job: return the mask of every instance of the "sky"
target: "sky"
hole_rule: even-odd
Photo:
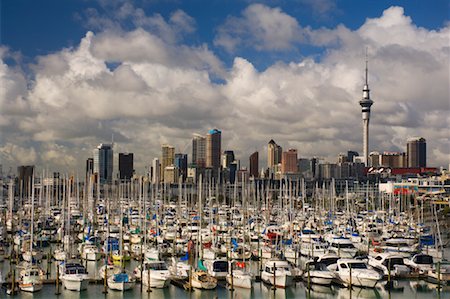
[[[450,60],[449,1],[349,1],[327,0],[210,1],[146,0],[138,1],[110,0],[1,0],[0,5],[0,162],[5,172],[20,165],[34,164],[43,169],[83,173],[86,160],[99,143],[110,141],[114,135],[115,152],[134,152],[136,173],[143,173],[154,157],[159,157],[161,144],[168,143],[191,156],[192,133],[206,134],[210,128],[222,130],[222,150],[232,149],[243,166],[247,165],[249,155],[256,150],[260,152],[260,168],[266,164],[267,143],[272,138],[285,149],[296,148],[300,157],[317,156],[334,163],[339,153],[349,150],[362,151],[362,126],[360,101],[364,82],[365,49],[368,48],[370,96],[374,102],[370,123],[370,151],[405,151],[407,137],[421,136],[427,139],[428,165],[448,167],[450,160]]]

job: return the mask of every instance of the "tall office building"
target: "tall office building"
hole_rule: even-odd
[[[134,168],[133,153],[119,153],[119,177],[121,181],[130,181],[134,173]]]
[[[186,154],[180,153],[176,153],[175,156],[175,162],[174,164],[175,166],[178,170],[179,175],[181,175],[183,179],[183,181],[185,181],[187,177],[188,159],[188,155]]]
[[[221,156],[221,131],[217,129],[213,129],[208,132],[206,139],[206,167],[211,168],[213,172],[213,177],[217,177],[220,167],[221,163],[220,164]]]
[[[22,198],[24,198],[28,197],[31,193],[31,189],[32,181],[34,173],[34,165],[31,165],[27,166],[20,166],[17,168],[18,178],[17,176],[18,183],[17,185],[22,196]]]
[[[86,176],[87,178],[94,174],[94,159],[92,158],[88,158],[86,161]]]
[[[414,138],[409,138],[407,141],[407,163],[408,167],[426,167],[426,162],[427,158],[426,153],[426,141],[424,138],[420,137],[412,137]]]
[[[222,159],[222,167],[225,168],[229,168],[230,164],[235,160],[234,151],[230,150],[227,150],[223,152]]]
[[[259,155],[257,151],[253,153],[252,153],[249,158],[250,177],[258,178],[259,176]]]
[[[268,168],[272,169],[280,163],[281,163],[282,159],[282,147],[276,144],[276,143],[273,139],[269,141],[268,146]]]
[[[198,134],[194,134],[194,136],[192,140],[192,164],[193,164],[198,168],[204,168],[206,165],[206,137],[203,136]]]
[[[94,173],[98,174],[101,185],[106,183],[111,184],[113,177],[113,148],[112,144],[100,144],[94,151],[93,155],[94,157]]]
[[[297,161],[297,150],[295,149],[290,149],[287,151],[282,153],[281,172],[283,174],[291,174],[296,173],[298,172]]]
[[[153,184],[159,184],[161,179],[161,169],[160,162],[158,158],[154,158],[152,162],[152,180],[151,180]]]
[[[347,161],[350,162],[354,162],[354,158],[359,156],[359,153],[355,151],[349,151],[351,150],[347,151]]]
[[[170,145],[164,144],[161,149],[162,149],[161,164],[161,177],[163,180],[164,182],[164,171],[167,166],[173,166],[174,164],[175,153],[175,149],[174,147]]]
[[[358,102],[362,108],[363,130],[363,148],[364,162],[367,167],[369,166],[369,124],[371,108],[373,102],[370,98],[370,91],[368,83],[368,61],[366,56],[365,80],[365,84],[363,88],[363,99]]]

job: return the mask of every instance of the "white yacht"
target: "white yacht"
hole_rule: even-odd
[[[328,252],[327,245],[326,243],[314,240],[310,241],[312,242],[301,242],[300,245],[300,251],[301,255],[307,257],[311,258],[315,258],[320,256],[323,255]]]
[[[337,274],[342,282],[346,285],[351,285],[355,286],[362,287],[374,288],[378,281],[382,280],[383,276],[378,272],[369,266],[361,260],[357,259],[340,259],[337,263],[338,267],[337,270]]]
[[[96,261],[100,259],[101,258],[101,254],[97,246],[93,244],[85,244],[82,249],[81,256],[82,259],[89,261]]]
[[[434,283],[439,283],[442,285],[446,285],[450,284],[450,265],[446,264],[440,264],[439,267],[439,271],[437,266],[438,265],[436,265],[429,270],[427,274],[427,281]]]
[[[36,266],[31,266],[20,271],[19,286],[20,290],[27,292],[36,292],[42,289],[43,287],[43,283],[42,270]]]
[[[203,262],[203,265],[206,267],[208,274],[217,279],[225,279],[228,273],[228,261],[224,259],[216,259],[214,260],[208,260]]]
[[[395,278],[402,277],[409,274],[411,272],[409,267],[405,265],[403,256],[401,255],[390,253],[379,253],[373,257],[371,255],[369,258],[369,264],[373,267],[379,271],[384,275],[390,275]]]
[[[318,262],[312,261],[306,262],[306,267],[301,278],[308,283],[330,286],[332,282],[336,277],[335,273],[328,269],[326,264]]]
[[[330,244],[328,248],[328,251],[337,255],[342,258],[353,258],[356,254],[358,250],[350,239],[342,237],[337,237],[339,238],[334,238],[330,240]]]
[[[404,261],[405,265],[409,266],[414,271],[419,273],[420,274],[427,274],[429,270],[433,269],[433,265],[434,263],[433,258],[431,255],[423,254],[417,254],[415,255],[409,259],[405,259]]]
[[[406,258],[410,257],[413,253],[417,251],[418,243],[413,243],[410,239],[402,238],[390,238],[385,241],[384,245],[380,247],[384,250],[382,251],[388,252],[395,253],[402,256]]]
[[[291,268],[290,264],[286,261],[278,260],[270,260],[265,263],[266,264],[261,275],[261,280],[269,284],[274,285],[278,287],[284,288],[292,285],[293,283],[294,276],[292,275]]]
[[[142,283],[147,287],[150,285],[151,288],[164,288],[168,286],[170,282],[171,278],[171,274],[167,267],[166,263],[163,261],[149,261],[144,263],[144,267],[142,273]],[[141,270],[139,265],[134,271],[135,277],[140,277]]]
[[[89,278],[85,267],[79,263],[66,263],[63,267],[63,271],[60,277],[64,287],[69,290],[76,291],[81,291],[87,289],[89,282]]]

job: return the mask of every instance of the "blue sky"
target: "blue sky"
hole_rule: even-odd
[[[222,150],[233,149],[244,166],[255,149],[259,151],[261,167],[265,165],[267,142],[272,138],[285,149],[296,148],[300,157],[318,157],[324,161],[335,162],[338,154],[350,150],[362,151],[362,126],[360,101],[364,79],[365,48],[369,48],[369,82],[373,103],[370,124],[370,151],[405,151],[407,137],[421,136],[427,139],[429,166],[448,166],[450,159],[450,101],[449,46],[450,42],[449,1],[396,1],[270,0],[262,2],[241,1],[73,0],[1,0],[0,6],[0,162],[4,167],[31,164],[57,170],[83,170],[85,159],[92,155],[92,149],[114,136],[116,152],[134,152],[137,173],[143,173],[153,158],[161,154],[161,144],[172,144],[177,151],[190,154],[192,133],[206,134],[212,127],[222,130]]]
[[[356,29],[362,25],[367,18],[373,18],[379,16],[388,6],[397,5],[403,7],[406,15],[411,16],[417,26],[429,29],[436,29],[441,27],[448,21],[450,5],[448,1],[442,0],[424,1],[420,0],[392,1],[373,0],[367,1],[302,0],[247,1],[243,0],[221,1],[217,0],[207,1],[196,0],[180,1],[175,0],[163,1],[142,0],[144,1],[132,1],[136,7],[143,8],[147,15],[159,14],[167,18],[174,10],[181,9],[196,20],[196,32],[190,36],[186,43],[191,44],[198,44],[207,43],[224,62],[231,63],[234,56],[213,45],[213,41],[218,29],[229,15],[237,16],[251,3],[262,3],[272,7],[279,7],[284,11],[296,18],[302,27],[310,26],[315,29],[322,27],[332,28],[342,24],[351,29]],[[0,42],[15,51],[19,51],[28,62],[38,55],[45,55],[59,50],[63,48],[76,46],[87,30],[99,31],[99,28],[91,28],[85,24],[83,19],[87,9],[94,8],[101,14],[108,15],[124,1],[60,0],[1,0],[1,31]],[[250,49],[240,49],[238,54],[250,60],[259,68],[264,68],[270,65],[275,60],[287,61],[301,57],[316,54],[321,54],[324,48],[307,45],[302,45],[301,49],[271,53],[266,51],[254,51]],[[134,26],[124,23],[130,29]]]

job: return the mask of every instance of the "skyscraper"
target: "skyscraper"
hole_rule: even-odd
[[[282,161],[282,147],[276,144],[276,142],[272,139],[271,139],[268,144],[268,168],[271,169],[272,169]]]
[[[160,162],[158,158],[154,158],[152,162],[152,183],[154,184],[158,184],[160,183],[161,173],[161,169]]]
[[[373,105],[373,101],[370,98],[370,91],[368,83],[368,66],[367,53],[366,57],[365,80],[365,84],[363,90],[363,98],[359,102],[362,108],[363,130],[363,152],[365,165],[369,167],[369,125],[371,106]]]
[[[235,160],[234,151],[230,150],[225,150],[222,156],[222,167],[225,168],[229,168],[230,164]]]
[[[22,195],[22,199],[28,197],[31,193],[31,189],[32,181],[34,173],[34,165],[29,165],[31,166],[20,166],[17,168],[18,178],[17,176],[18,181],[18,185],[19,191]]]
[[[192,140],[192,164],[193,164],[198,168],[204,168],[206,165],[206,138],[203,136],[198,134],[194,134],[194,136]]]
[[[124,153],[119,153],[119,177],[121,181],[130,181],[134,173],[134,168],[133,153],[128,153],[130,154]]]
[[[175,148],[173,146],[166,144],[165,143],[162,147],[161,167],[161,177],[164,181],[164,173],[165,167],[174,165],[175,152]]]
[[[175,161],[174,165],[178,168],[178,172],[180,176],[181,175],[183,179],[183,181],[186,179],[187,175],[188,159],[188,155],[186,154],[180,153],[176,153],[175,156]]]
[[[420,137],[412,137],[414,138],[409,138],[407,141],[407,163],[408,167],[426,167],[426,141],[424,138]]]
[[[298,171],[297,162],[297,150],[295,149],[289,149],[287,152],[283,152],[282,155],[281,169],[281,173],[284,174],[290,173],[290,174],[299,172]]]
[[[221,131],[217,129],[213,129],[208,132],[206,139],[206,167],[213,169],[213,177],[217,177],[220,167],[221,163],[220,164],[221,154]]]
[[[93,174],[94,172],[94,159],[92,158],[88,158],[86,161],[86,176],[87,178]]]
[[[113,176],[113,148],[112,144],[100,144],[94,151],[94,173],[98,174],[101,185],[106,183],[111,184]]]
[[[252,153],[249,158],[250,177],[258,178],[259,176],[259,155],[257,151],[253,153]]]

